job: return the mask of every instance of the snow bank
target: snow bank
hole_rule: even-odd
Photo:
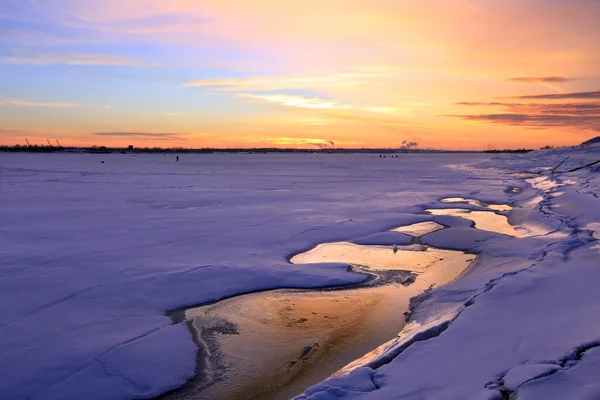
[[[281,287],[313,287],[352,284],[365,278],[338,264],[291,265],[286,258],[325,242],[346,241],[358,243],[410,239],[387,231],[400,226],[431,219],[450,228],[423,236],[423,242],[479,253],[478,261],[457,281],[422,295],[414,302],[410,322],[400,336],[334,378],[309,388],[303,398],[490,399],[517,392],[520,398],[546,398],[549,393],[573,393],[595,397],[600,325],[595,317],[600,313],[598,227],[600,220],[598,172],[592,168],[563,173],[600,158],[593,145],[581,148],[550,150],[533,154],[501,156],[490,160],[485,155],[410,155],[384,160],[372,155],[185,155],[178,163],[163,155],[8,154],[0,154],[0,340],[0,397],[42,399],[75,398],[127,399],[148,398],[182,384],[194,371],[196,348],[184,324],[172,324],[164,312],[252,291]],[[459,196],[490,204],[512,204],[508,222],[528,228],[528,238],[519,238],[474,230],[472,222],[460,217],[418,214],[427,209],[448,208],[440,199]],[[570,158],[550,177],[532,184],[513,172],[548,172],[569,154]],[[483,206],[453,203],[452,207],[483,211]]]
[[[426,235],[423,240],[431,244],[467,248],[468,244],[480,254],[478,261],[458,280],[418,298],[408,326],[398,337],[382,347],[375,356],[352,366],[371,369],[360,377],[347,374],[352,368],[347,369],[333,379],[314,385],[300,399],[332,399],[337,398],[368,399],[501,399],[514,395],[521,399],[576,398],[600,398],[597,374],[600,363],[600,324],[597,319],[600,308],[600,292],[597,288],[600,277],[600,254],[597,242],[598,237],[600,176],[592,167],[571,173],[559,173],[530,181],[513,199],[515,207],[508,218],[537,226],[526,238],[513,238],[501,235],[467,234],[467,227],[451,228]],[[484,177],[498,171],[505,178],[510,172],[549,171],[569,154],[570,158],[560,170],[565,171],[598,159],[598,152],[591,148],[573,148],[540,152],[532,154],[504,156],[473,167],[482,169]],[[349,381],[358,386],[358,379],[375,384],[373,390],[360,392],[344,385]],[[481,198],[468,192],[457,194],[489,202],[500,202],[487,190],[482,190],[486,196]]]
[[[16,399],[99,398],[108,399],[147,398],[180,385],[193,375],[196,348],[184,324],[172,326],[167,311],[253,291],[282,287],[314,287],[352,284],[366,277],[348,272],[345,265],[290,265],[286,258],[323,242],[359,239],[409,223],[432,218],[414,215],[441,198],[452,196],[458,187],[467,192],[478,192],[482,182],[474,170],[444,165],[487,160],[485,155],[424,155],[382,160],[375,155],[295,155],[291,154],[243,155],[183,155],[178,164],[169,155],[0,154],[0,397]],[[504,184],[490,180],[491,190],[503,197]]]

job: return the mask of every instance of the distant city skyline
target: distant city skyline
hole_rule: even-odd
[[[160,0],[5,0],[0,3],[0,145],[25,144],[25,139],[42,146],[57,139],[65,146],[208,147],[238,148],[279,147],[398,148],[402,146],[456,150],[486,150],[491,142],[496,149],[575,145],[600,134],[600,2],[588,0],[463,0],[447,1],[337,0],[290,2],[267,0],[240,1]]]

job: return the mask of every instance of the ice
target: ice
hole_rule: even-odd
[[[453,198],[447,198],[440,200],[443,203],[466,203],[475,206],[488,208],[492,210],[499,211],[509,211],[513,208],[509,205],[503,204],[486,204],[480,200],[457,197]]]
[[[345,285],[362,281],[367,276],[349,272],[346,265],[291,265],[286,258],[320,243],[357,239],[427,219],[417,214],[421,203],[448,196],[458,185],[471,192],[481,185],[466,172],[443,165],[487,160],[487,155],[427,155],[385,162],[375,155],[225,154],[182,155],[178,164],[171,156],[144,154],[28,154],[0,153],[0,369],[0,393],[2,398],[65,398],[82,390],[102,392],[105,399],[146,398],[177,386],[193,376],[196,348],[190,332],[182,325],[171,329],[167,311],[255,291],[283,287],[315,287]],[[156,346],[148,334],[159,332],[163,346]],[[129,354],[130,363],[115,362],[120,354]],[[104,370],[100,362],[110,360],[110,369]],[[505,187],[499,182],[494,189],[501,194]]]
[[[429,293],[418,302],[407,325],[399,337],[380,347],[373,355],[336,374],[335,382],[344,382],[346,376],[356,384],[356,378],[346,375],[355,368],[370,368],[374,374],[369,380],[376,383],[376,389],[359,393],[347,390],[339,383],[337,397],[327,393],[334,379],[316,385],[299,398],[406,399],[499,399],[598,398],[600,390],[597,380],[600,339],[600,324],[595,317],[600,310],[600,292],[596,289],[600,274],[597,238],[595,234],[600,217],[598,204],[600,184],[598,173],[590,167],[573,173],[557,174],[533,181],[516,196],[508,221],[526,226],[540,225],[540,232],[519,237],[494,234],[484,237],[477,233],[465,238],[470,228],[456,226],[425,235],[421,242],[432,245],[468,249],[479,254],[477,262],[457,280]],[[518,156],[504,156],[479,164],[478,168],[502,168],[507,174],[537,169],[548,171],[569,154],[571,162],[583,165],[598,157],[592,149],[568,148]],[[487,196],[481,201],[497,200]],[[513,175],[517,180],[528,177]]]
[[[565,172],[598,160],[597,147],[552,149],[523,155],[420,155],[383,161],[375,155],[223,154],[183,155],[179,163],[164,155],[0,154],[0,372],[0,397],[15,399],[102,398],[106,399],[149,398],[180,385],[195,374],[196,346],[184,323],[172,324],[165,312],[257,291],[284,287],[307,288],[354,284],[366,278],[348,270],[347,260],[340,258],[337,263],[290,264],[288,258],[327,243],[345,243],[353,249],[385,244],[375,252],[394,256],[393,245],[406,246],[413,238],[391,229],[432,220],[448,227],[422,236],[422,245],[475,252],[478,259],[457,278],[418,297],[412,304],[410,320],[399,336],[381,344],[370,356],[349,365],[332,378],[307,389],[304,398],[405,399],[498,398],[512,390],[518,399],[597,396],[597,381],[600,301],[598,240],[600,176],[593,167]],[[439,202],[448,197],[478,200],[482,205]],[[538,376],[549,364],[561,367],[554,374]],[[566,155],[570,157],[556,174],[549,173]],[[490,209],[491,204],[512,206],[510,210]],[[482,217],[492,215],[495,222],[488,226]]]
[[[344,242],[322,244],[309,251],[293,256],[290,261],[295,264],[332,263],[354,264],[368,267],[375,270],[406,270],[414,272],[424,272],[431,268],[435,268],[439,264],[451,263],[456,259],[465,259],[470,257],[460,252],[426,247],[420,245],[398,246],[377,246],[373,245],[367,246]]]
[[[551,375],[543,375],[534,380],[525,383],[519,390],[519,398],[526,400],[536,399],[563,398],[582,399],[591,400],[600,398],[600,383],[598,380],[598,371],[600,367],[600,348],[595,347],[586,351],[579,362],[573,364],[573,368],[557,368],[559,371]]]
[[[540,364],[524,364],[511,369],[505,374],[502,380],[502,386],[509,391],[514,392],[527,382],[532,381],[553,373],[562,368],[558,363],[552,364],[538,363]]]
[[[407,234],[416,237],[420,237],[428,233],[434,232],[443,228],[444,226],[432,221],[423,222],[414,224],[393,229],[392,232],[398,232]]]
[[[494,232],[514,237],[521,236],[520,232],[508,223],[507,217],[488,211],[474,211],[462,209],[428,209],[425,211],[434,215],[445,215],[456,216],[473,221],[478,229]]]
[[[395,231],[390,232],[383,232],[377,233],[360,238],[352,240],[352,243],[362,245],[387,245],[391,246],[396,245],[403,245],[411,243],[414,238],[406,234]]]

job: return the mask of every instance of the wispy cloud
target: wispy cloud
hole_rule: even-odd
[[[581,116],[559,115],[538,115],[516,114],[480,114],[476,115],[450,115],[453,117],[457,117],[464,120],[475,121],[479,121],[505,125],[522,126],[533,128],[545,129],[550,128],[576,128],[589,130],[600,131],[600,116]]]
[[[513,103],[491,102],[459,102],[454,105],[464,106],[493,107],[502,107],[507,111],[513,113],[546,114],[544,115],[581,115],[585,116],[600,115],[600,102],[566,103],[558,103],[560,104],[551,103],[547,104],[543,103]]]
[[[160,112],[159,115],[173,117],[183,116],[184,115],[183,113],[175,112]]]
[[[81,66],[147,66],[148,64],[127,57],[115,55],[76,53],[63,54],[45,53],[14,53],[14,54],[0,58],[0,62],[8,64],[26,65],[24,64],[43,65],[63,64]]]
[[[500,107],[504,109],[504,113],[493,113],[461,115],[450,115],[454,117],[469,121],[479,121],[497,124],[523,126],[542,129],[549,128],[575,128],[600,131],[600,102],[566,103],[525,103],[477,102],[460,102],[455,105],[471,107]]]
[[[309,88],[313,89],[318,88],[340,86],[353,86],[366,84],[375,78],[383,76],[381,74],[363,73],[348,73],[327,76],[305,77],[277,77],[226,79],[212,79],[198,80],[185,83],[181,86],[188,87],[209,87],[226,91],[247,91],[270,90],[279,90]]]
[[[112,132],[98,132],[93,134],[97,136],[120,137],[147,138],[150,139],[182,139],[181,134],[179,133],[168,132],[168,133],[143,132],[134,130],[124,130],[126,131]]]
[[[564,77],[556,76],[551,76],[549,77],[520,77],[508,78],[507,81],[518,83],[538,83],[542,82],[549,83],[553,83],[566,82],[574,79]]]
[[[384,114],[402,114],[403,110],[394,107],[372,106],[367,106],[347,104],[340,103],[332,100],[326,100],[315,97],[311,98],[300,96],[278,94],[272,95],[251,94],[247,93],[242,93],[235,95],[238,97],[279,104],[284,106],[304,108],[315,109],[337,110],[354,111],[360,111]]]
[[[318,138],[283,137],[252,136],[245,136],[234,140],[249,143],[265,143],[288,146],[301,146],[305,145],[318,147],[321,148],[338,145],[360,145],[360,142],[350,142],[346,141],[342,142],[335,142],[331,140]]]
[[[52,102],[35,102],[19,100],[12,100],[8,99],[3,101],[0,97],[0,105],[5,104],[16,106],[29,107],[37,107],[60,108],[68,108],[79,107],[79,104],[74,103]]]
[[[258,95],[243,93],[237,95],[238,97],[264,101],[293,107],[310,108],[317,109],[350,108],[349,106],[335,103],[334,101],[325,100],[317,98],[306,98],[301,96],[281,95]]]
[[[583,92],[565,93],[555,94],[533,95],[529,95],[509,97],[504,98],[521,99],[546,99],[550,100],[573,99],[600,99],[600,91],[590,91],[588,92]]]
[[[0,134],[5,134],[9,135],[16,134],[25,134],[30,132],[29,130],[21,129],[0,129]]]

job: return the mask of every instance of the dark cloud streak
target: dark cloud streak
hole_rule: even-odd
[[[458,115],[447,115],[469,121],[477,121],[515,126],[524,126],[536,129],[561,128],[574,128],[588,130],[600,131],[600,101],[583,102],[548,103],[504,102],[459,102],[454,105],[465,107],[485,107],[502,108],[503,113],[493,113]],[[528,96],[514,97],[520,99],[536,99],[540,100],[551,99],[591,99],[600,98],[600,92],[583,92],[579,93],[572,93],[552,95]]]
[[[533,95],[529,95],[512,97],[507,97],[514,99],[546,99],[550,100],[571,99],[600,99],[600,91],[591,91],[587,92],[563,93],[557,94]]]
[[[98,132],[93,135],[100,136],[128,137],[137,138],[142,138],[165,139],[182,139],[178,133],[157,133],[149,132],[127,131],[122,132]]]
[[[504,125],[519,126],[525,126],[531,128],[541,129],[556,128],[577,128],[587,130],[600,131],[600,115],[587,115],[583,116],[571,115],[536,115],[512,113],[506,113],[504,114],[488,114],[466,115],[446,115],[450,117],[460,118],[469,121],[478,121]]]
[[[501,107],[511,113],[516,113],[550,115],[570,115],[593,116],[600,115],[600,102],[572,103],[551,104],[535,103],[513,103],[487,102],[460,102],[454,104],[461,106]]]
[[[546,83],[550,83],[565,82],[573,80],[570,78],[555,76],[551,76],[549,77],[517,77],[506,79],[510,82],[521,83],[539,83],[541,82]]]

